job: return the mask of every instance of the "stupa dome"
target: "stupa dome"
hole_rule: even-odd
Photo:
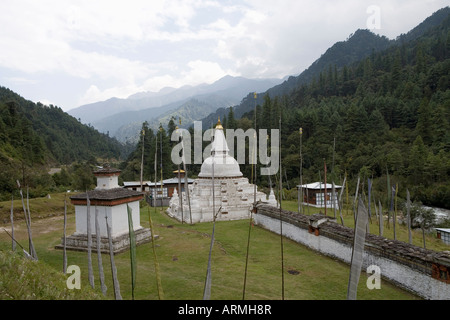
[[[225,221],[249,219],[254,205],[259,202],[268,203],[272,205],[278,205],[272,190],[271,197],[268,201],[266,194],[257,190],[257,186],[249,183],[248,178],[245,178],[240,170],[238,162],[233,157],[228,154],[229,151],[220,120],[215,127],[211,151],[211,156],[205,159],[201,167],[201,171],[198,177],[191,186],[171,198],[167,212],[170,216],[182,221],[190,221],[191,224],[200,222]]]
[[[243,175],[240,170],[238,162],[235,159],[228,155],[224,156],[225,157],[212,156],[206,159],[203,163],[201,167],[201,172],[199,173],[199,177],[204,178],[212,178],[213,172],[213,161],[214,163],[214,178],[229,177],[242,177]]]
[[[214,164],[214,178],[229,177],[242,177],[243,175],[240,170],[238,162],[232,157],[228,153],[229,150],[227,144],[226,139],[223,132],[223,128],[219,119],[218,123],[214,131],[214,139],[212,145],[212,156],[208,157],[203,163],[199,175],[200,178],[212,178],[213,174],[213,162]]]

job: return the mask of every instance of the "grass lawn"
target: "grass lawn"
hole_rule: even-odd
[[[245,299],[250,300],[279,300],[282,296],[282,271],[284,276],[284,298],[292,300],[345,300],[350,266],[319,254],[288,239],[284,239],[284,269],[281,270],[280,236],[255,226],[250,227],[248,220],[237,221],[216,223],[215,234],[215,241],[212,254],[212,281],[211,298],[215,300],[242,300],[248,235],[250,229],[250,241]],[[141,226],[149,227],[149,213],[151,213],[155,234],[159,236],[155,242],[157,258],[159,263],[164,299],[171,300],[202,300],[213,223],[205,223],[193,225],[183,224],[170,218],[159,208],[150,208],[145,204],[141,210]],[[46,207],[38,201],[51,202],[50,207],[58,207],[57,203],[63,203],[64,195],[52,195],[52,199],[30,201],[33,238],[39,260],[54,270],[62,273],[62,251],[53,248],[60,243],[63,232],[63,219],[61,205],[58,214],[47,215],[44,211],[36,212],[34,205],[42,211]],[[152,245],[148,243],[137,247],[137,282],[134,299],[157,300],[158,294]],[[380,290],[369,290],[366,286],[367,276],[363,269],[359,283],[358,300],[408,300],[419,298],[384,281]],[[129,253],[126,252],[115,256],[122,298],[131,300],[131,281]],[[81,268],[82,288],[88,288],[87,253],[68,251],[68,265],[77,265]],[[106,299],[114,299],[109,255],[103,253],[102,257],[108,291]],[[5,251],[10,250],[11,242],[3,227],[9,231],[10,224],[0,222],[0,250]],[[16,239],[27,249],[27,236],[25,223],[22,219],[15,224]],[[68,236],[75,231],[75,219],[73,207],[69,206],[68,227],[67,232]],[[96,253],[93,254],[95,289],[101,296]],[[296,202],[284,202],[284,208],[297,211]],[[7,202],[1,202],[0,211],[8,207]],[[421,236],[415,235],[421,243]],[[345,219],[351,221],[352,215]],[[37,214],[45,218],[38,219]]]

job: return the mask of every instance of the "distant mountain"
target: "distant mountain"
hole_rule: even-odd
[[[199,120],[219,108],[240,103],[242,98],[250,92],[264,91],[280,83],[282,79],[250,79],[239,77],[226,76],[209,85],[204,84],[196,86],[184,86],[178,89],[166,88],[157,93],[153,92],[143,92],[134,94],[126,99],[113,98],[106,101],[85,105],[67,112],[83,122],[90,124],[100,131],[115,137],[122,142],[129,140],[134,141],[138,134],[143,122],[148,121],[151,127],[157,127],[160,123],[167,124],[166,119],[172,116],[181,117],[184,125],[191,124],[194,120]]]
[[[282,81],[279,79],[248,79],[241,77],[226,76],[211,84],[204,84],[196,86],[184,86],[178,89],[172,88],[165,88],[157,92],[144,92],[133,94],[126,99],[112,98],[105,101],[88,104],[68,111],[69,114],[79,119],[84,123],[89,123],[94,124],[107,117],[123,112],[136,111],[153,108],[164,107],[176,102],[184,103],[187,99],[198,96],[211,94],[224,96],[237,104],[249,91],[257,91],[266,90]]]
[[[6,159],[23,159],[30,155],[30,163],[36,162],[47,163],[51,162],[69,164],[76,161],[91,160],[91,158],[119,158],[121,153],[121,146],[119,142],[99,132],[92,127],[81,123],[58,107],[52,105],[48,106],[27,100],[11,90],[0,86],[0,134],[2,138],[0,142],[0,154]]]
[[[405,34],[401,34],[396,40],[400,43],[414,40],[422,36],[431,29],[437,26],[441,25],[444,20],[447,19],[450,13],[450,7],[447,6],[437,11],[417,26]]]
[[[193,122],[201,119],[214,112],[217,108],[217,104],[211,103],[211,96],[209,96],[209,103],[196,98],[191,98],[183,103],[175,109],[170,110],[170,108],[159,116],[152,118],[151,111],[154,109],[149,109],[141,111],[133,112],[137,115],[141,115],[141,119],[148,119],[148,127],[153,130],[157,130],[159,128],[160,124],[167,125],[171,118],[174,117],[178,126],[178,119],[182,120],[181,128],[187,128],[191,126]],[[113,134],[119,141],[126,142],[130,142],[134,143],[138,141],[140,129],[142,128],[143,121],[133,121],[135,122],[130,122],[118,128]],[[218,97],[218,103],[224,103],[224,99],[222,97]],[[111,117],[115,118],[116,116]]]
[[[257,103],[261,105],[263,102],[263,98],[266,93],[272,97],[287,94],[301,85],[308,83],[314,78],[318,79],[320,72],[330,67],[341,68],[346,65],[360,60],[376,52],[384,50],[390,46],[394,42],[384,37],[379,36],[367,30],[358,30],[346,40],[338,42],[331,47],[307,69],[297,76],[291,76],[282,83],[275,86],[265,91],[258,94]],[[248,94],[234,110],[235,118],[240,118],[244,113],[248,112],[254,108],[254,102],[253,95]],[[222,108],[202,121],[205,126],[216,118],[228,114],[228,108]]]
[[[141,128],[144,121],[148,122],[150,128],[154,130],[158,128],[160,124],[167,125],[172,116],[178,120],[181,117],[182,123],[181,127],[186,128],[193,124],[193,121],[200,120],[224,105],[228,106],[235,104],[235,100],[228,99],[220,95],[213,95],[199,96],[170,104],[162,107],[146,109],[144,110],[123,112],[106,118],[94,124],[100,131],[109,133],[121,142],[136,142]]]
[[[438,11],[408,33],[386,43],[386,49],[370,53],[377,43],[383,45],[383,39],[379,39],[366,31],[359,31],[345,42],[336,44],[300,76],[291,78],[292,90],[286,82],[275,89],[286,89],[286,94],[271,96],[270,92],[284,92],[270,89],[258,96],[259,109],[256,115],[252,113],[256,100],[250,95],[234,108],[235,122],[226,117],[225,128],[248,127],[256,123],[256,128],[278,129],[281,121],[280,153],[284,176],[283,187],[296,186],[300,177],[305,181],[319,181],[325,162],[328,166],[328,181],[342,182],[345,175],[350,189],[355,188],[361,176],[361,182],[370,178],[383,206],[389,207],[390,187],[386,187],[386,178],[390,177],[391,185],[397,184],[399,203],[405,199],[408,189],[412,201],[439,208],[450,208],[450,7]],[[241,170],[247,178],[253,173],[253,166],[241,164]],[[266,187],[275,180],[260,175],[259,185]],[[203,120],[204,127],[217,120],[217,112]],[[333,67],[341,61],[346,64],[341,67]],[[341,59],[348,57],[348,63]],[[228,110],[222,110],[226,115]]]

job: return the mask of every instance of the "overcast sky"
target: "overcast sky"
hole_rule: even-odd
[[[448,0],[318,0],[314,1],[292,0],[166,0],[72,0],[0,0],[0,85],[11,89],[29,100],[56,105],[65,110],[114,97],[125,98],[134,93],[145,91],[158,91],[162,88],[211,83],[226,75],[254,78],[282,78],[288,75],[298,75],[335,43],[344,40],[358,29],[368,29],[392,39],[410,30],[436,11],[448,5]]]

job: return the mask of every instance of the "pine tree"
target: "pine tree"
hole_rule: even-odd
[[[175,122],[175,118],[176,117],[172,116],[168,124],[168,136],[171,137],[172,133],[175,131],[177,126]]]
[[[270,96],[267,93],[264,97],[263,109],[262,116],[262,128],[267,129],[271,129],[272,127],[272,104]]]
[[[423,183],[424,171],[425,163],[428,156],[428,151],[425,145],[421,136],[419,135],[414,142],[411,148],[409,156],[409,163],[408,170],[414,184],[417,185],[421,180]]]
[[[418,121],[416,127],[417,134],[420,135],[423,140],[424,144],[431,145],[433,137],[432,128],[432,110],[429,102],[427,98],[423,98],[419,107],[418,112]]]
[[[278,96],[275,96],[272,103],[271,114],[271,121],[270,128],[277,128],[279,125],[279,121],[281,114],[281,108]]]
[[[425,74],[426,72],[426,67],[424,51],[422,42],[417,46],[416,53],[416,72]]]
[[[226,115],[223,115],[223,118],[221,120],[223,128],[226,129],[228,128],[228,124],[227,117]]]
[[[227,119],[227,128],[230,129],[237,129],[237,123],[234,114],[233,107],[230,107]]]
[[[390,88],[392,93],[395,89],[396,89],[400,81],[402,67],[401,66],[401,58],[400,49],[397,49],[394,59],[391,69],[391,84]]]

